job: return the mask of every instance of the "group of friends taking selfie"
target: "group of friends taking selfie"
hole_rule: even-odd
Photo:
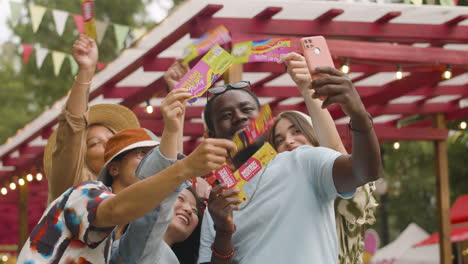
[[[177,59],[163,76],[170,90],[160,105],[165,127],[160,137],[141,127],[134,113],[124,106],[108,104],[88,106],[88,95],[98,59],[96,41],[82,34],[72,47],[72,55],[80,67],[59,121],[59,126],[49,139],[44,155],[44,166],[49,188],[49,205],[20,252],[18,259],[19,264],[58,263],[159,263],[163,264],[228,263],[362,263],[363,243],[362,235],[365,225],[374,223],[373,211],[376,205],[372,195],[373,183],[382,173],[380,149],[371,118],[367,112],[352,82],[347,75],[332,67],[317,67],[313,73],[323,75],[313,80],[303,55],[293,52],[285,55],[281,61],[303,97],[307,112],[287,111],[279,114],[267,134],[250,146],[239,151],[236,156],[245,161],[268,141],[279,154],[241,188],[248,199],[245,203],[238,198],[239,188],[227,188],[225,183],[217,181],[210,185],[202,178],[226,164],[234,171],[239,166],[229,158],[229,152],[238,150],[231,138],[259,114],[261,104],[247,80],[208,90],[209,98],[203,112],[205,129],[204,140],[190,153],[183,153],[182,139],[187,99],[192,95],[183,89],[172,89],[190,69]],[[337,103],[350,119],[349,129],[352,134],[352,155],[346,152],[333,120],[326,107]]]

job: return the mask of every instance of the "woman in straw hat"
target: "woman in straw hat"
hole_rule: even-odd
[[[269,135],[269,140],[272,145],[279,153],[285,151],[292,151],[296,148],[303,145],[322,146],[330,148],[340,152],[346,155],[346,151],[340,139],[334,123],[329,113],[326,109],[321,109],[321,101],[314,99],[313,92],[311,85],[312,81],[304,58],[300,55],[296,53],[290,53],[282,59],[286,63],[288,72],[299,88],[304,98],[310,117],[299,111],[287,111],[280,113],[277,117]],[[343,199],[338,197],[335,201],[336,223],[339,247],[339,263],[344,264],[353,263],[351,264],[362,263],[363,259],[362,256],[364,247],[363,243],[362,232],[365,224],[372,224],[375,222],[374,211],[377,205],[372,193],[375,188],[373,184],[367,184],[357,189],[356,193],[352,199]]]
[[[82,34],[73,46],[72,55],[80,67],[64,109],[59,118],[59,126],[49,138],[44,155],[44,167],[49,186],[49,203],[74,184],[89,180],[95,180],[95,176],[104,165],[104,150],[107,140],[115,133],[126,128],[136,128],[140,126],[138,120],[132,111],[122,105],[108,104],[101,104],[88,107],[88,98],[91,81],[94,75],[98,57],[98,51],[95,41]]]

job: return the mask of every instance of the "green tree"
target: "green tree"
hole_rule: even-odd
[[[50,53],[46,58],[41,68],[37,70],[34,53],[33,52],[28,63],[21,66],[19,71],[14,71],[13,62],[0,59],[0,78],[2,82],[0,108],[0,116],[2,120],[0,124],[0,145],[9,137],[13,135],[28,122],[36,117],[60,98],[66,95],[72,84],[73,77],[71,73],[69,64],[66,58],[59,76],[54,76],[52,59]],[[8,23],[15,36],[19,38],[21,43],[32,44],[39,44],[45,48],[70,54],[72,45],[78,35],[72,16],[68,18],[63,35],[59,36],[56,32],[52,15],[49,10],[44,16],[43,20],[37,32],[33,32],[29,16],[22,19],[16,25],[13,20]],[[144,27],[150,29],[156,24],[146,10],[146,6],[156,0],[96,0],[95,5],[95,13],[98,20],[140,28]],[[120,52],[116,47],[115,35],[112,27],[108,27],[103,40],[99,46],[100,56],[100,62],[108,63],[114,59]],[[75,14],[81,13],[79,0],[72,1],[68,0],[24,0],[25,7],[30,3],[53,9],[63,10]],[[180,0],[173,3],[179,4]],[[18,58],[23,55],[17,54]]]
[[[379,206],[384,206],[388,216],[389,241],[393,241],[409,223],[414,222],[430,233],[439,231],[438,230],[435,165],[434,156],[434,143],[425,141],[418,141],[414,142],[400,142],[400,148],[397,150],[393,148],[393,143],[386,143],[382,146],[384,154],[383,158],[385,173],[385,178],[389,185],[386,201],[386,203]],[[454,135],[450,136],[447,141],[447,145],[449,168],[451,206],[457,197],[463,194],[468,194],[468,186],[465,181],[468,177],[468,169],[465,163],[468,155],[468,133],[465,131],[457,131]],[[379,214],[380,209],[377,214],[377,220],[376,224],[373,228],[377,230],[382,230],[382,215]],[[450,128],[456,128],[453,124]],[[380,196],[376,198],[380,201]]]

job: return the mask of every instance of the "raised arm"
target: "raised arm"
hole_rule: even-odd
[[[84,35],[80,35],[79,39],[74,44],[72,50],[72,55],[79,66],[79,70],[77,74],[63,113],[59,119],[59,126],[56,132],[56,146],[52,154],[51,164],[45,164],[45,166],[49,166],[50,170],[47,176],[49,187],[49,202],[55,199],[66,190],[73,185],[84,180],[91,180],[83,175],[84,159],[84,155],[87,119],[86,115],[88,107],[88,98],[91,81],[94,75],[98,57],[98,52],[96,44],[94,40]]]
[[[320,146],[329,148],[344,154],[348,153],[344,147],[333,120],[327,109],[321,108],[321,100],[312,98],[313,89],[311,85],[312,79],[310,74],[304,57],[297,53],[291,52],[282,58],[280,62],[284,62],[286,64],[288,73],[296,84],[300,92],[303,97],[309,114],[311,118],[314,130],[317,135]]]
[[[206,139],[186,158],[174,164],[166,169],[155,175],[138,182],[126,188],[114,196],[107,199],[101,203],[97,209],[96,218],[92,225],[96,227],[108,227],[126,224],[135,220],[143,216],[155,208],[169,195],[184,182],[193,177],[204,175],[213,170],[219,169],[226,160],[228,151],[236,148],[232,141],[223,139]]]
[[[169,67],[164,76],[164,79],[166,82],[170,91],[172,91],[180,80],[187,74],[190,69],[188,65],[182,65],[182,63],[183,59],[176,59],[176,61]],[[185,111],[180,120],[180,124],[181,128],[179,131],[179,133],[177,141],[177,149],[178,153],[183,153],[183,127],[184,123]]]
[[[379,143],[373,128],[373,123],[364,106],[353,84],[347,75],[336,69],[329,67],[320,67],[315,70],[315,73],[322,74],[327,74],[330,76],[322,77],[312,82],[312,87],[315,91],[313,95],[313,98],[326,97],[321,108],[325,108],[332,104],[339,104],[345,114],[349,116],[351,120],[351,130],[353,134],[352,145],[353,150],[352,155],[343,155],[336,160],[333,167],[333,176],[335,185],[338,192],[343,193],[352,191],[357,187],[361,186],[369,182],[377,180],[382,174],[382,168]]]
[[[185,110],[185,100],[192,95],[184,90],[180,89],[178,90],[174,90],[169,93],[163,101],[160,108],[164,119],[164,129],[162,135],[160,146],[160,150],[162,154],[166,157],[170,159],[177,159],[177,155],[179,152],[178,146],[181,139],[181,131],[183,131],[183,127]]]

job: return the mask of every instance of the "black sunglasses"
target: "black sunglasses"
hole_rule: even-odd
[[[242,89],[247,87],[251,87],[251,83],[248,81],[240,81],[231,84],[227,84],[222,86],[213,87],[207,90],[210,93],[216,95],[216,94],[220,94],[232,89]]]

